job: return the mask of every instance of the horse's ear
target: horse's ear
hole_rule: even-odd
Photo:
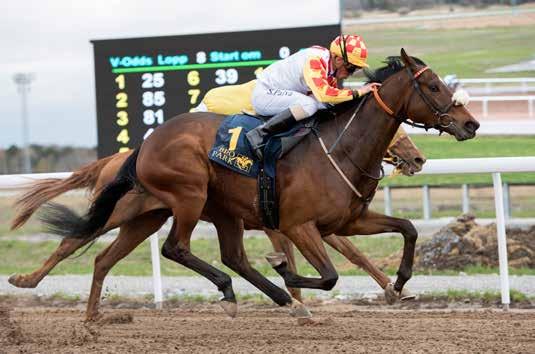
[[[403,62],[405,65],[406,66],[412,69],[413,69],[417,66],[416,63],[413,58],[410,57],[402,47],[401,49],[401,58]]]

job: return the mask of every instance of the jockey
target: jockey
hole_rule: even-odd
[[[329,50],[323,47],[315,46],[304,49],[282,60],[272,64],[259,74],[256,85],[252,93],[251,102],[256,113],[267,116],[274,116],[265,123],[248,132],[246,136],[252,148],[258,156],[262,157],[261,147],[265,139],[270,136],[290,129],[296,122],[312,116],[318,109],[326,108],[328,104],[337,104],[369,93],[377,83],[368,84],[355,91],[338,88],[338,81],[346,78],[357,70],[366,67],[367,49],[361,37],[352,35],[337,36],[331,43]]]
[[[216,87],[208,91],[199,105],[192,110],[192,112],[211,112],[226,115],[232,115],[244,113],[253,115],[257,115],[252,105],[251,100],[252,93],[258,81],[252,80],[242,84]],[[401,125],[390,143],[389,148],[397,142],[397,140],[407,135]]]

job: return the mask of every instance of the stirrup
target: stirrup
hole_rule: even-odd
[[[264,148],[266,144],[263,143],[263,144],[258,145],[257,147],[252,149],[256,157],[257,157],[259,161],[262,161],[264,157],[263,154],[263,148]]]

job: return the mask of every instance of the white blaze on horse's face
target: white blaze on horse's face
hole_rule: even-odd
[[[470,102],[470,97],[467,91],[461,88],[455,88],[459,86],[459,82],[456,75],[447,75],[445,78],[439,77],[442,82],[451,89],[455,91],[452,97],[452,102],[457,106],[465,106]]]
[[[456,106],[461,106],[459,105],[465,106],[469,103],[470,97],[467,91],[463,89],[460,89],[456,90],[452,97],[452,100]]]

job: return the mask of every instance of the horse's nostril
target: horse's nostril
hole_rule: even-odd
[[[469,121],[465,123],[465,129],[471,132],[475,133],[479,127],[481,125],[476,121]]]
[[[425,159],[420,157],[416,157],[415,159],[414,157],[414,161],[417,165],[421,166],[425,163]]]

